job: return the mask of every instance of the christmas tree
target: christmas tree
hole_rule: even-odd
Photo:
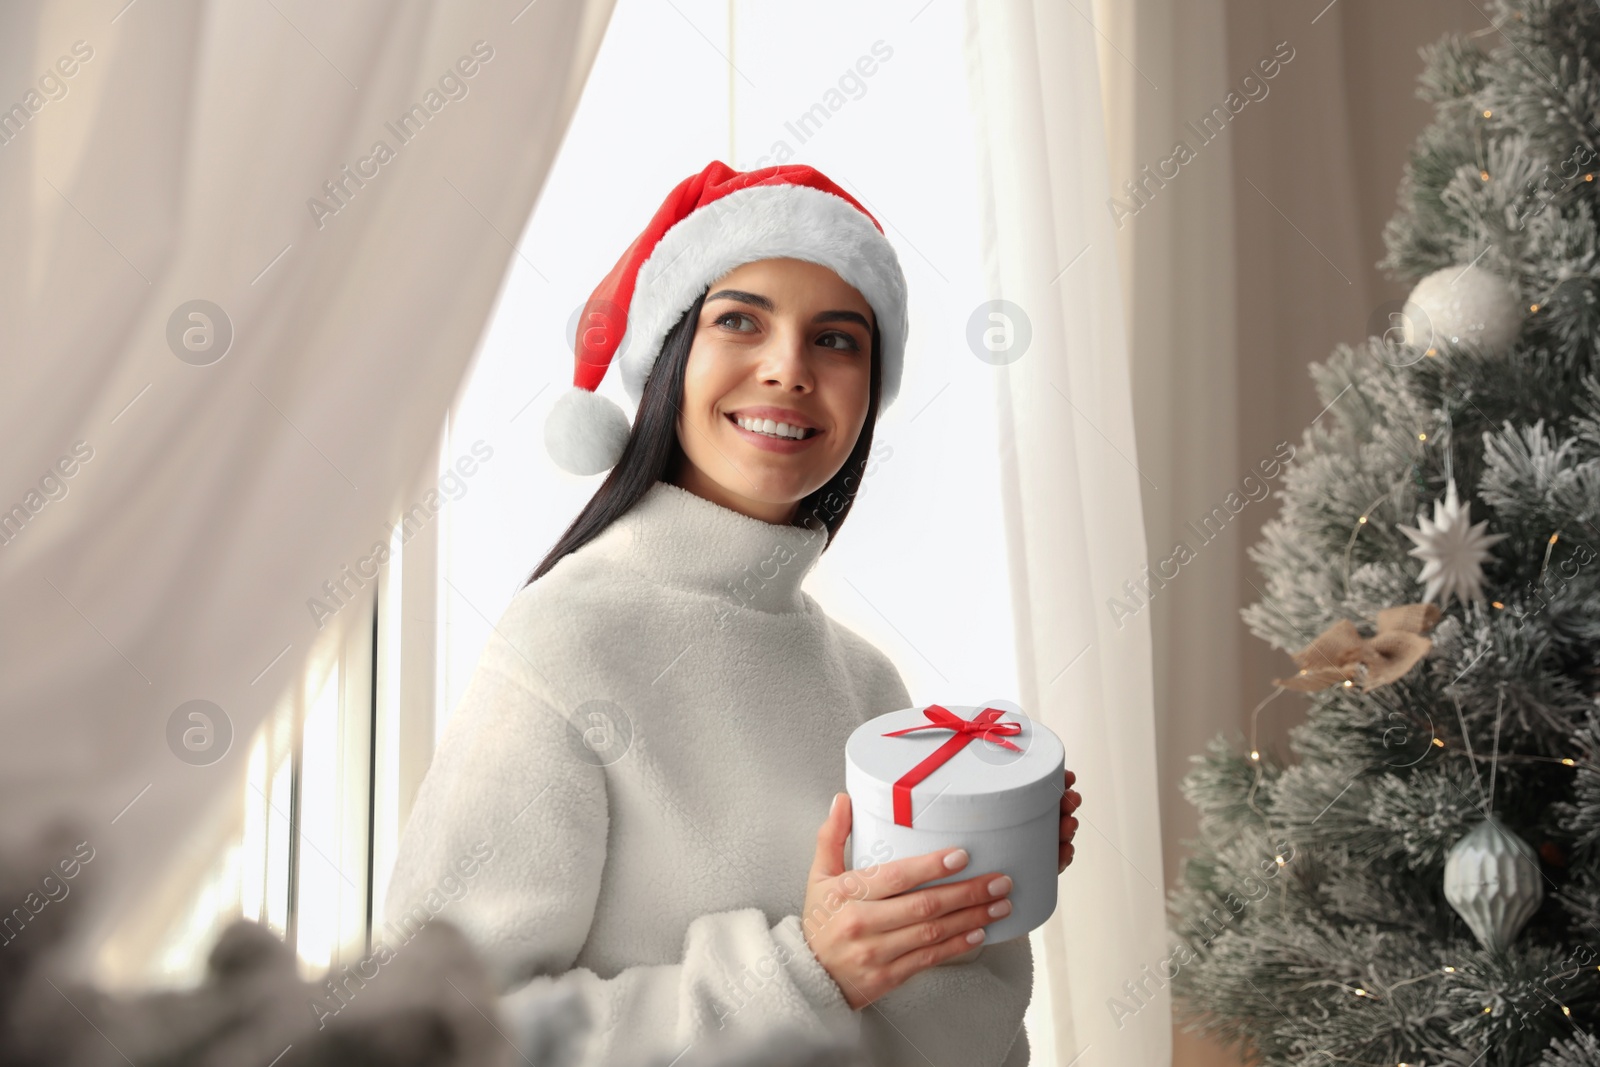
[[[1307,432],[1284,479],[1280,510],[1249,554],[1263,571],[1262,599],[1242,612],[1252,632],[1288,654],[1245,738],[1215,740],[1182,783],[1201,823],[1170,905],[1174,953],[1130,983],[1110,1010],[1132,1013],[1170,981],[1179,1020],[1269,1065],[1600,1065],[1600,744],[1600,366],[1600,274],[1595,216],[1600,177],[1600,6],[1593,0],[1505,0],[1485,6],[1494,30],[1446,37],[1424,49],[1418,94],[1435,105],[1435,117],[1413,146],[1379,268],[1413,289],[1359,346],[1341,345],[1311,373],[1327,411]],[[1309,709],[1282,758],[1255,749],[1255,726],[1285,691],[1306,692]]]

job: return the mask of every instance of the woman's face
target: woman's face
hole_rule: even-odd
[[[827,267],[798,259],[778,258],[741,265],[711,285],[701,310],[685,372],[683,403],[676,430],[686,460],[671,482],[712,501],[768,523],[783,524],[792,520],[799,501],[826,483],[845,463],[865,423],[869,402],[872,310],[860,293]],[[769,436],[768,428],[787,436]]]

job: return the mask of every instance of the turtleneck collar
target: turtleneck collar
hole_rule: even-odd
[[[662,585],[724,599],[731,608],[743,607],[767,613],[785,613],[805,611],[800,584],[819,558],[828,538],[826,527],[815,519],[817,528],[772,524],[739,513],[666,481],[658,481],[628,510],[585,547],[587,551]]]

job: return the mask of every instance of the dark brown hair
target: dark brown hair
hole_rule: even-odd
[[[620,458],[592,497],[529,577],[526,586],[544,575],[564,557],[588,543],[640,500],[656,482],[672,478],[686,458],[677,437],[677,421],[682,405],[684,376],[707,289],[701,294],[667,334],[643,389],[636,418]],[[872,444],[881,391],[880,335],[875,314],[871,333],[869,406],[866,419],[855,445],[842,467],[823,485],[800,500],[792,525],[816,529],[819,522],[829,531],[823,552],[831,545],[850,510],[863,478]]]

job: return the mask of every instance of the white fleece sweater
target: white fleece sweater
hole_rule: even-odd
[[[668,1063],[692,1044],[781,1026],[856,1037],[876,1064],[948,1067],[1020,1067],[1029,1061],[1022,1016],[1032,993],[1032,955],[1027,937],[981,948],[965,961],[932,968],[856,1013],[806,944],[799,919],[818,828],[843,780],[844,742],[862,720],[913,704],[894,665],[875,646],[829,618],[800,585],[822,551],[827,531],[768,524],[659,481],[627,514],[512,598],[447,726],[404,830],[384,912],[391,928],[425,912],[457,923],[484,953],[502,993],[502,1012],[512,1028],[533,1026],[531,1003],[548,993],[578,994],[593,1025],[582,1064]]]

